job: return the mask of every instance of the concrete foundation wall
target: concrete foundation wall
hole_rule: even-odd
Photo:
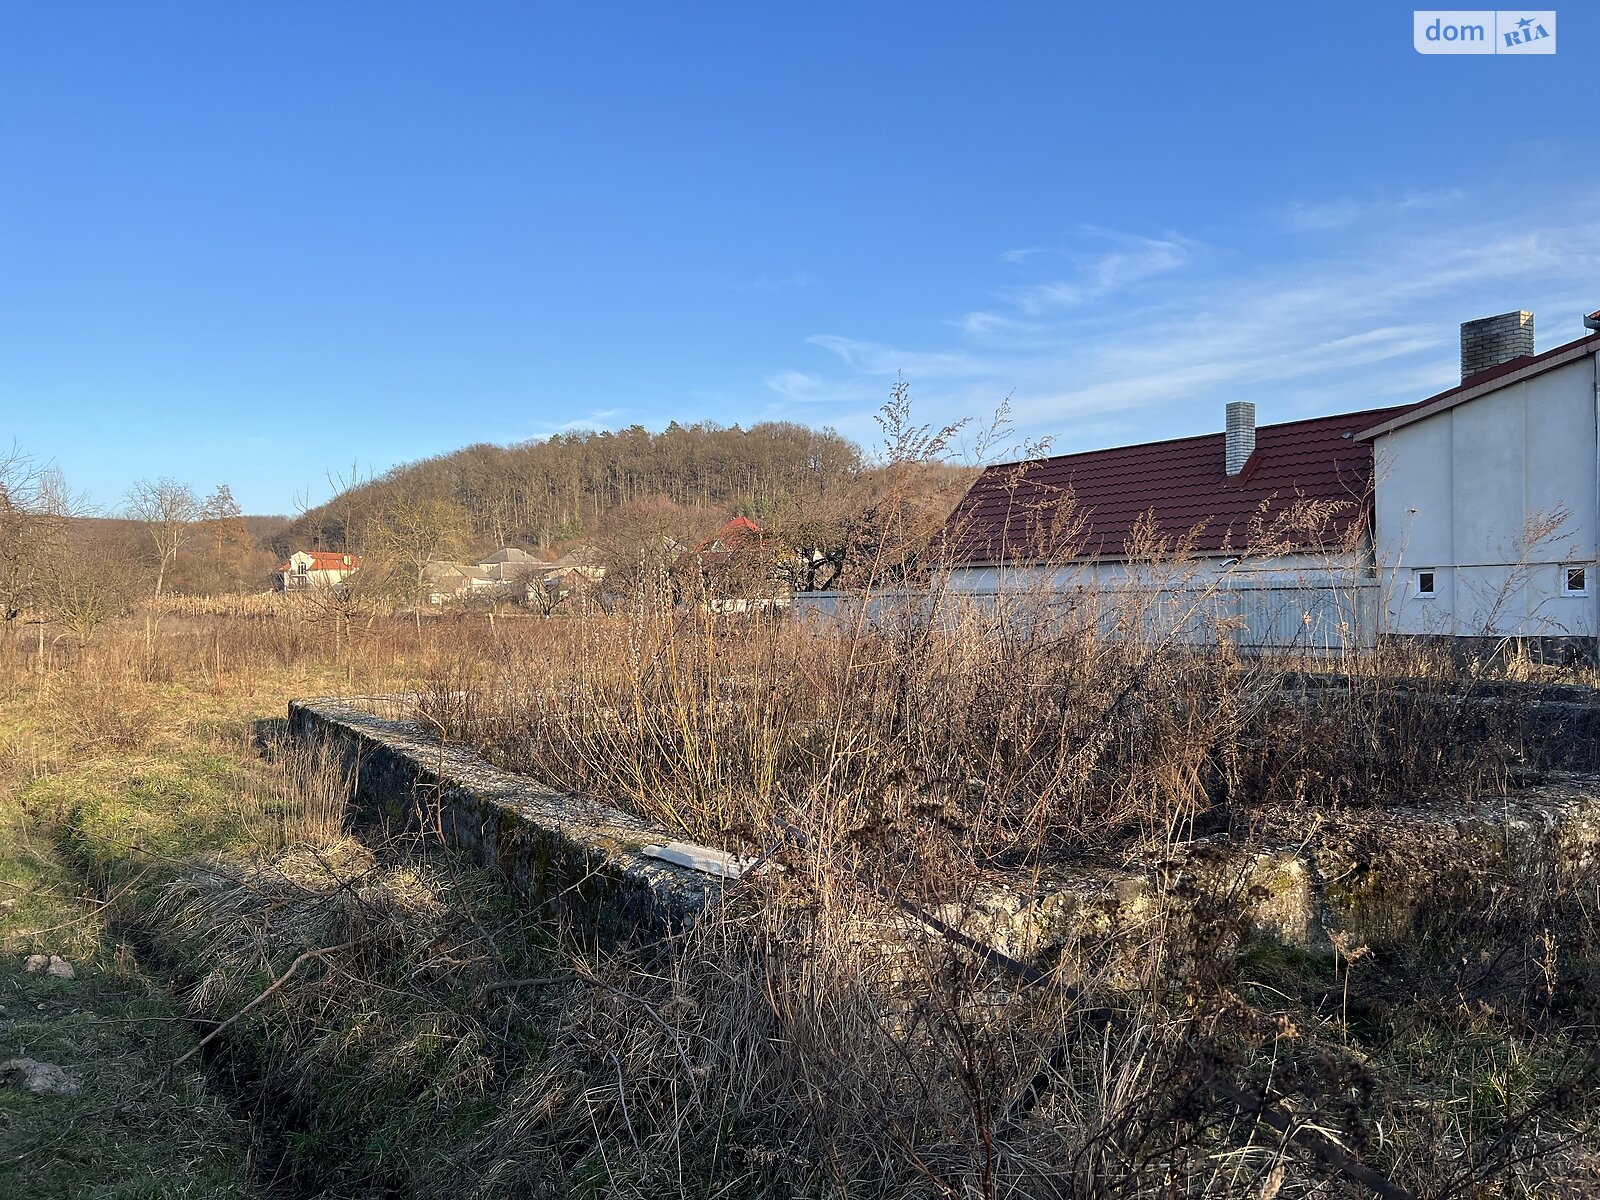
[[[299,739],[326,742],[355,772],[357,801],[369,817],[396,826],[432,829],[501,873],[511,885],[584,936],[606,943],[662,936],[693,922],[726,885],[726,878],[651,856],[650,849],[667,846],[700,851],[709,862],[725,858],[719,851],[675,842],[670,831],[612,808],[542,786],[531,779],[499,770],[465,748],[446,745],[414,723],[376,714],[360,701],[322,699],[292,702],[289,708],[290,732]]]
[[[1146,953],[1151,929],[1183,922],[1200,902],[1236,913],[1254,934],[1317,951],[1342,934],[1373,945],[1403,941],[1490,908],[1510,888],[1527,897],[1593,896],[1600,861],[1600,711],[1589,689],[1504,685],[1468,699],[1419,694],[1412,702],[1431,710],[1461,704],[1456,733],[1462,742],[1509,736],[1524,762],[1553,771],[1539,785],[1477,800],[1258,813],[1246,840],[1223,835],[1172,846],[1161,859],[1108,864],[1060,863],[1038,873],[987,875],[965,900],[936,909],[937,919],[1006,954],[1045,965],[1062,955],[1109,960]],[[355,770],[358,800],[372,820],[432,830],[469,851],[580,936],[606,944],[657,940],[694,923],[729,883],[725,876],[661,860],[651,850],[669,845],[716,863],[727,855],[672,841],[667,829],[495,768],[467,749],[444,745],[418,725],[381,713],[381,702],[313,700],[290,705],[291,733],[329,745]],[[880,928],[866,910],[858,914],[864,931],[893,956],[905,915],[884,904],[891,920]],[[1319,689],[1340,687],[1336,677],[1312,676],[1302,682],[1309,703]]]

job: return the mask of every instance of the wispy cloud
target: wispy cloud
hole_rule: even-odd
[[[574,432],[595,432],[619,428],[631,410],[623,408],[595,409],[586,414],[563,422],[539,424],[532,433],[525,431],[518,433],[496,433],[497,440],[510,441],[531,438],[537,440]]]
[[[1347,197],[1312,201],[1292,201],[1284,210],[1284,220],[1291,229],[1304,232],[1332,231],[1345,229],[1369,219],[1402,215],[1420,210],[1441,208],[1460,200],[1464,194],[1458,189],[1442,189],[1431,191],[1414,191],[1388,196],[1372,196],[1360,199]]]
[[[829,379],[795,370],[782,370],[767,376],[763,381],[769,389],[790,401],[805,404],[859,404],[869,399],[873,393],[875,385],[857,378]]]
[[[1189,266],[1196,246],[1191,240],[1172,234],[1160,238],[1126,234],[1096,227],[1083,227],[1069,242],[1053,247],[1037,247],[1008,251],[1000,257],[1013,265],[1061,261],[1070,269],[1064,276],[1008,290],[1002,295],[1021,312],[1034,315],[1058,308],[1079,305]]]
[[[836,335],[816,335],[805,339],[811,344],[831,351],[854,371],[871,376],[890,376],[900,373],[917,375],[936,374],[942,377],[962,377],[989,374],[993,365],[962,351],[909,351],[878,343],[861,341]]]
[[[1118,429],[1142,439],[1216,428],[1225,399],[1255,399],[1265,420],[1378,406],[1421,397],[1453,382],[1458,322],[1518,306],[1539,312],[1541,347],[1581,335],[1573,314],[1600,304],[1600,197],[1588,192],[1535,206],[1511,206],[1515,219],[1461,221],[1453,192],[1419,194],[1404,222],[1380,221],[1346,227],[1335,252],[1310,251],[1284,259],[1281,243],[1262,233],[1275,258],[1248,241],[1197,254],[1201,241],[1182,235],[1105,235],[1110,249],[1077,263],[1075,273],[997,289],[998,300],[943,320],[946,339],[908,349],[883,340],[832,333],[805,339],[836,361],[768,375],[767,386],[790,402],[831,395],[842,404],[865,388],[876,404],[885,377],[904,371],[928,420],[983,413],[1011,393],[1019,431],[1057,435],[1057,450],[1084,449]],[[1048,254],[1015,251],[1001,268],[1042,271],[1060,264]],[[866,409],[833,416],[842,430],[864,422]],[[1159,289],[1141,288],[1138,282],[1160,278]]]
[[[741,294],[768,294],[808,288],[814,284],[815,280],[809,273],[801,270],[795,270],[785,275],[777,276],[766,276],[731,284],[732,290]]]

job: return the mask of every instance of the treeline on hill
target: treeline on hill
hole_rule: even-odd
[[[736,514],[751,517],[785,547],[802,551],[794,586],[812,589],[851,583],[857,564],[880,558],[889,542],[902,560],[913,546],[925,546],[966,487],[972,473],[927,456],[911,463],[890,453],[872,462],[856,444],[835,432],[779,422],[729,427],[673,424],[657,434],[638,426],[615,432],[577,432],[507,447],[482,444],[396,468],[375,479],[355,483],[292,523],[273,543],[280,555],[295,549],[348,550],[381,557],[387,545],[426,541],[434,558],[467,557],[507,545],[548,553],[580,542],[595,548],[610,570],[621,573],[645,551],[668,545],[695,545]]]
[[[0,615],[8,623],[27,611],[87,636],[90,631],[143,596],[245,594],[270,589],[277,564],[295,549],[351,550],[364,556],[368,592],[406,603],[419,601],[427,564],[439,560],[478,561],[501,546],[521,547],[549,560],[574,546],[605,568],[606,590],[624,595],[645,572],[657,578],[736,515],[753,518],[763,529],[758,565],[762,587],[778,579],[799,590],[812,590],[906,577],[964,491],[973,473],[945,461],[952,427],[935,433],[913,424],[903,384],[879,416],[886,442],[872,458],[838,433],[783,422],[724,428],[712,424],[569,434],[509,447],[479,445],[394,469],[371,481],[345,480],[333,499],[295,519],[245,516],[225,483],[200,496],[183,482],[165,478],[137,482],[114,517],[72,493],[56,468],[16,448],[0,455]]]
[[[207,594],[261,591],[270,585],[277,561],[271,541],[287,523],[284,518],[244,516],[226,484],[219,484],[202,499],[186,485],[170,479],[140,481],[131,489],[119,516],[106,516],[83,495],[72,491],[59,469],[15,446],[0,450],[0,621],[9,632],[17,620],[47,621],[84,642],[105,622],[129,610],[140,598],[180,592]]]

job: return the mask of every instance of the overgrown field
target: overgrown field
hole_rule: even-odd
[[[1247,839],[1263,814],[1333,812],[1424,794],[1493,794],[1528,774],[1511,738],[1461,726],[1455,706],[1384,708],[1384,680],[1400,671],[1447,696],[1478,686],[1446,667],[1352,655],[1317,705],[1285,699],[1306,663],[1271,663],[1021,620],[906,621],[836,633],[648,607],[594,621],[448,618],[335,626],[263,613],[165,618],[147,650],[142,621],[35,661],[31,630],[0,650],[0,887],[5,893],[0,1060],[27,1057],[64,1066],[82,1085],[73,1096],[0,1089],[0,1193],[9,1195],[656,1196],[1361,1196],[1586,1196],[1600,1189],[1594,1103],[1596,879],[1528,878],[1391,945],[1295,949],[1252,932],[1229,897],[1199,894],[1139,930],[1137,952],[1114,956],[1081,942],[1021,972],[923,920],[979,878],[1150,854],[1205,832]],[[592,792],[703,837],[757,849],[773,862],[674,944],[604,950],[557,932],[491,877],[420,834],[381,835],[352,821],[342,765],[280,738],[283,704],[292,696],[417,690],[430,722],[562,787]],[[29,953],[71,961],[73,980],[22,970]]]

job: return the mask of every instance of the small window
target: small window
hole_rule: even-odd
[[[1567,566],[1563,568],[1563,584],[1562,591],[1564,595],[1573,596],[1582,596],[1588,594],[1587,580],[1587,567],[1581,566]]]
[[[1435,595],[1436,589],[1436,574],[1434,569],[1417,569],[1414,573],[1414,594],[1419,597],[1431,597]]]

